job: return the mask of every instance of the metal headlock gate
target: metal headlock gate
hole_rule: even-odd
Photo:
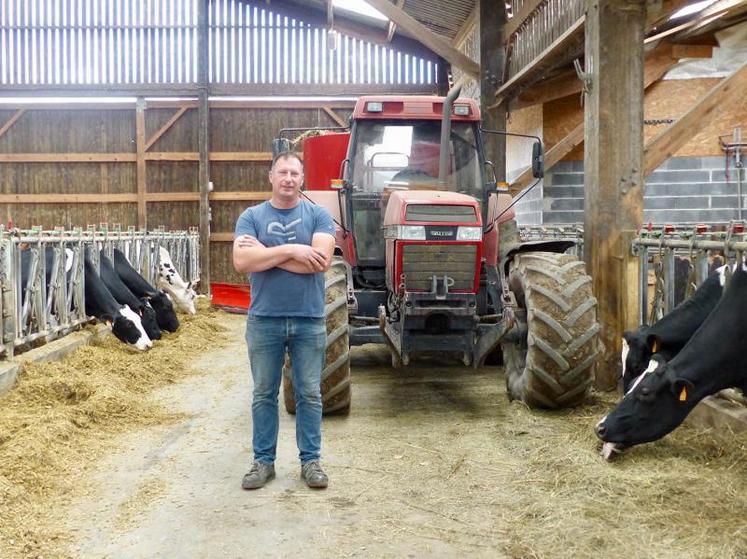
[[[744,221],[732,221],[720,230],[704,225],[688,226],[666,225],[657,229],[642,230],[632,244],[633,254],[639,258],[639,325],[651,324],[675,308],[675,259],[679,257],[688,263],[687,285],[685,291],[686,299],[708,276],[713,258],[720,257],[720,263],[733,265],[736,261],[744,262],[744,254],[747,249],[747,234]],[[653,305],[649,311],[648,291],[649,270],[653,270],[655,281]]]
[[[747,249],[747,227],[741,219],[726,224],[696,225],[669,224],[650,227],[646,230],[642,230],[632,244],[632,253],[639,258],[639,325],[651,324],[670,312],[677,305],[675,272],[677,258],[688,265],[684,295],[686,299],[706,279],[715,259],[720,257],[718,264],[733,264],[737,261],[744,261],[744,254]],[[583,258],[583,228],[580,223],[554,226],[530,226],[520,227],[520,236],[523,241],[554,240],[574,240],[577,244],[566,251]],[[654,294],[652,304],[649,309],[649,277],[652,273],[654,281]]]
[[[135,269],[150,283],[155,286],[158,278],[161,246],[168,251],[174,265],[184,280],[196,283],[200,277],[199,250],[199,232],[194,228],[187,231],[170,231],[160,230],[145,232],[132,229],[125,232],[105,227],[67,230],[59,229],[7,230],[0,225],[0,358],[12,357],[16,348],[41,340],[48,341],[63,336],[90,320],[85,314],[84,257],[86,248],[90,249],[91,258],[98,270],[101,249],[111,258],[115,248],[121,250]],[[50,258],[50,269],[47,270],[47,254]],[[23,273],[22,259],[26,266],[27,274]]]

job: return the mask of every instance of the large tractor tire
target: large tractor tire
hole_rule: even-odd
[[[514,294],[519,308],[525,310],[526,334],[519,342],[502,344],[506,381],[509,398],[522,400],[532,407],[547,408],[571,407],[583,403],[593,382],[597,355],[599,326],[596,320],[596,301],[591,292],[591,279],[586,273],[584,263],[573,255],[543,252],[531,252],[516,255],[511,263],[509,273],[509,287]]]
[[[321,377],[321,391],[324,414],[336,414],[347,415],[350,411],[351,397],[350,357],[347,303],[347,279],[345,263],[341,258],[335,257],[330,268],[325,275],[325,310],[327,335],[325,361]],[[296,410],[296,406],[293,388],[290,358],[287,355],[283,371],[283,391],[286,410],[293,415]]]

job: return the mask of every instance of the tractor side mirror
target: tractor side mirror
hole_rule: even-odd
[[[543,148],[542,143],[538,141],[533,144],[532,155],[532,173],[533,177],[538,179],[543,178],[544,174],[544,152]]]
[[[272,152],[273,160],[279,153],[285,153],[290,151],[290,141],[286,138],[275,138],[272,143]]]

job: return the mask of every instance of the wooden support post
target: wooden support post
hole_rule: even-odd
[[[198,79],[200,88],[198,98],[198,114],[199,190],[200,194],[199,209],[200,272],[199,291],[205,294],[210,294],[211,275],[210,252],[210,241],[209,168],[209,115],[208,96],[209,92],[208,73],[208,2],[198,2]]]
[[[494,101],[505,58],[502,33],[506,19],[505,7],[502,2],[495,3],[488,0],[479,0],[480,57],[480,100],[482,111],[482,126],[487,129],[506,130],[506,111],[504,106],[490,108]],[[485,134],[483,138],[485,143],[485,155],[488,160],[492,161],[495,167],[496,179],[500,181],[505,180],[506,155],[506,137],[493,134]]]
[[[145,139],[145,101],[143,97],[138,97],[136,105],[136,169],[137,191],[137,209],[138,229],[147,229],[146,194],[147,190],[146,181]]]
[[[625,329],[637,326],[637,309],[638,303],[637,262],[631,252],[631,242],[642,223],[643,203],[643,89],[644,79],[643,44],[646,13],[646,0],[587,0],[585,54],[591,81],[585,104],[585,212],[584,247],[587,269],[593,279],[593,290],[598,300],[597,313],[603,345],[596,371],[596,388],[614,390],[620,377],[621,336]]]

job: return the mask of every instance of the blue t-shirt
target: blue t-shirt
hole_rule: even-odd
[[[275,317],[324,317],[324,273],[302,274],[291,272],[276,267],[262,272],[250,273],[251,297],[249,315]],[[256,238],[266,247],[278,246],[289,243],[311,245],[313,234],[324,233],[335,236],[334,220],[326,209],[302,199],[296,207],[289,209],[279,209],[272,206],[269,201],[246,209],[238,218],[235,230],[236,237],[247,234]]]

